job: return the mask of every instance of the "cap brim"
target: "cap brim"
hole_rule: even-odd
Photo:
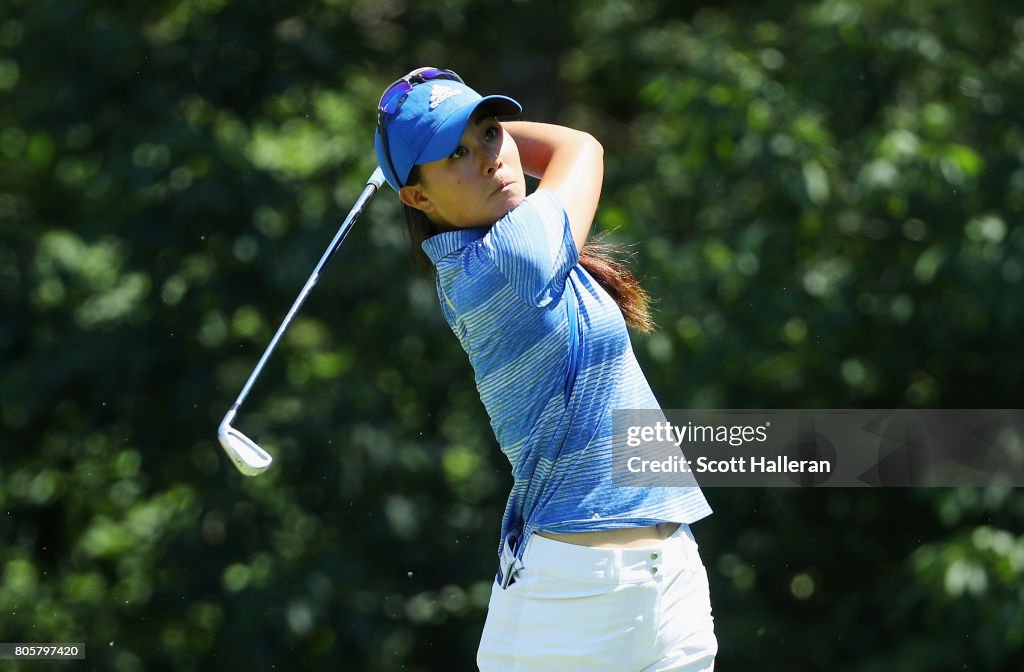
[[[522,111],[522,106],[512,98],[500,95],[491,95],[482,98],[474,104],[465,106],[452,114],[436,129],[430,141],[417,158],[414,163],[419,164],[440,160],[450,155],[457,148],[467,124],[477,109],[482,106],[488,107],[498,119],[518,116]]]

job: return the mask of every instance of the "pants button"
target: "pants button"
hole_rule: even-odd
[[[650,569],[652,575],[656,575],[658,571],[658,568],[656,567],[652,567],[651,570]]]

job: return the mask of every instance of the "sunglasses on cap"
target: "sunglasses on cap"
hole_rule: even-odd
[[[399,177],[392,161],[386,130],[387,118],[398,114],[409,93],[416,85],[435,80],[453,80],[460,83],[464,83],[460,76],[451,70],[429,67],[423,67],[413,71],[389,85],[382,95],[378,104],[377,125],[383,151],[392,175],[396,181],[403,182]]]

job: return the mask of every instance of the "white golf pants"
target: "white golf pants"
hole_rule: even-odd
[[[477,658],[480,672],[600,672],[684,672],[713,671],[718,639],[714,635],[707,576],[690,527],[684,524],[669,538],[645,548],[595,548],[573,545],[532,534],[514,583],[504,590],[494,583]]]

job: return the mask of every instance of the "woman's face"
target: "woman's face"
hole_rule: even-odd
[[[420,184],[404,186],[400,191],[400,198],[406,204],[424,211],[428,218],[442,230],[479,227],[491,225],[521,203],[525,199],[526,187],[518,149],[513,139],[489,111],[482,109],[475,112],[466,126],[459,145],[451,155],[441,160],[419,165]]]

